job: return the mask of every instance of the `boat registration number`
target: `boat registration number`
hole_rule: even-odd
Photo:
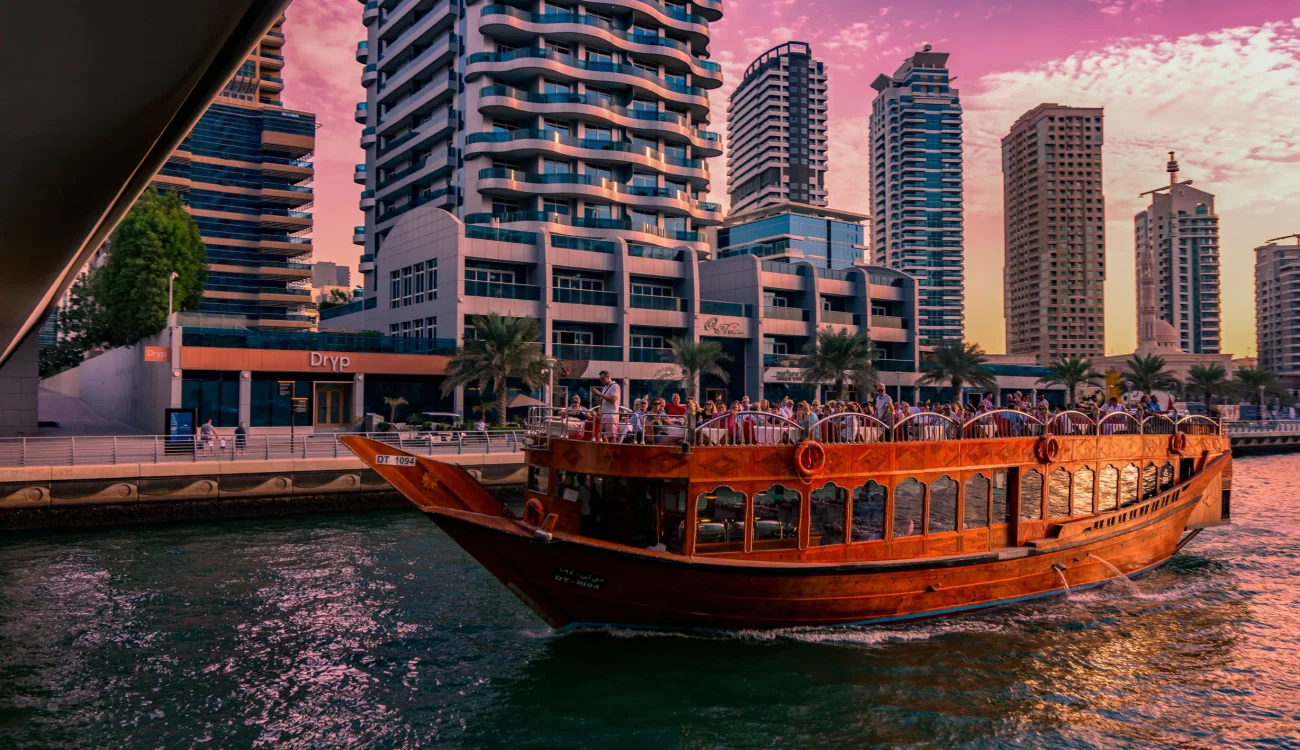
[[[572,585],[592,590],[598,590],[602,588],[604,583],[603,577],[587,573],[582,573],[566,568],[557,568],[555,574],[555,581]]]
[[[415,457],[410,456],[390,455],[377,455],[375,459],[376,465],[414,466],[417,462]]]

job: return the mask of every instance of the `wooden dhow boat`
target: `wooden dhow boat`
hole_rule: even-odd
[[[936,414],[917,414],[891,427],[863,414],[836,414],[804,427],[774,415],[746,412],[699,425],[661,421],[635,434],[617,417],[605,426],[541,406],[529,416],[527,438],[528,484],[522,513],[490,494],[461,468],[360,436],[341,437],[347,446],[426,514],[552,627],[607,624],[632,627],[745,629],[862,624],[941,616],[1062,593],[1159,567],[1205,527],[1229,523],[1231,469],[1229,440],[1216,421],[1192,415],[1179,421],[1117,413],[1096,421],[1076,411],[1056,415],[1046,424],[1025,413],[997,410],[960,423]]]

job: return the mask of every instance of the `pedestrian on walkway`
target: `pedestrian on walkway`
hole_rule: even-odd
[[[243,455],[246,448],[246,443],[248,434],[248,430],[244,422],[239,422],[235,432],[235,456]]]
[[[200,438],[203,448],[203,455],[206,456],[210,455],[213,449],[213,442],[215,434],[215,429],[212,424],[212,420],[208,419],[200,427]]]

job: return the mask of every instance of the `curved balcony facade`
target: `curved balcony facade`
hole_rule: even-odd
[[[689,180],[696,190],[707,190],[710,183],[705,160],[667,156],[663,152],[626,142],[592,138],[582,138],[560,134],[553,130],[532,128],[507,132],[475,133],[466,137],[466,157],[483,154],[500,155],[540,155],[614,164],[625,164],[653,170],[667,177]]]

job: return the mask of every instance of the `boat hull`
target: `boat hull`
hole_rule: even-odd
[[[752,629],[880,623],[948,615],[1065,592],[1065,584],[1078,589],[1116,578],[1102,559],[1126,573],[1139,573],[1163,563],[1173,554],[1200,495],[1195,486],[1183,486],[1153,500],[1179,496],[1179,502],[1166,505],[1137,527],[1105,537],[1052,550],[1009,548],[981,554],[899,561],[815,565],[703,560],[658,556],[559,538],[547,542],[452,515],[429,510],[430,518],[553,627],[584,625],[614,625],[631,627]],[[1187,484],[1210,486],[1209,472]]]

